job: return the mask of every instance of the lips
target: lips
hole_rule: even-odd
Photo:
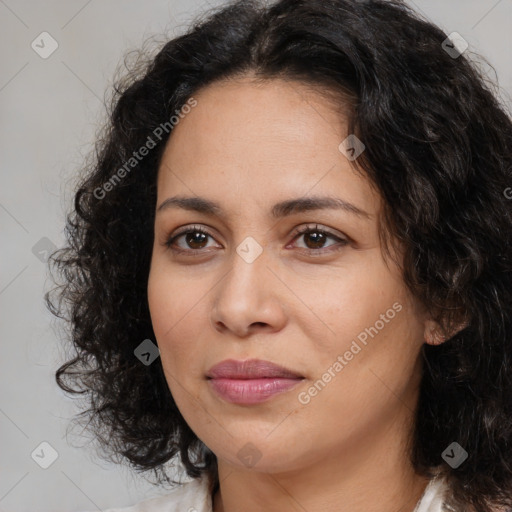
[[[254,405],[268,400],[274,396],[294,388],[304,379],[300,374],[268,361],[253,359],[245,361],[227,360],[212,367],[207,374],[208,384],[213,391],[225,401],[241,405]]]
[[[226,360],[212,367],[207,374],[207,378],[244,379],[279,378],[302,379],[301,375],[271,362],[257,359],[252,359],[244,361],[240,361],[232,360]]]

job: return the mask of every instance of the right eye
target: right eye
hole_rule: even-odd
[[[209,248],[203,244],[208,243],[208,237],[214,238],[210,233],[200,226],[187,226],[174,234],[163,244],[171,250],[178,253],[187,253],[190,255],[194,255],[205,251],[202,249]],[[183,239],[185,247],[176,243],[181,239]]]

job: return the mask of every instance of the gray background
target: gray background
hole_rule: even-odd
[[[126,51],[140,46],[147,37],[167,33],[171,37],[185,31],[187,24],[195,14],[223,1],[136,0],[129,2],[118,0],[54,0],[50,1],[0,0],[0,152],[1,156],[0,221],[2,240],[0,274],[1,356],[0,423],[0,512],[90,511],[130,505],[168,491],[154,487],[127,469],[103,462],[76,435],[66,437],[67,422],[77,410],[74,403],[55,384],[54,371],[65,356],[65,349],[42,300],[43,291],[50,285],[44,262],[44,249],[51,244],[63,245],[63,218],[71,202],[76,173],[90,149],[98,124],[103,118],[103,98]],[[485,57],[496,70],[503,103],[511,109],[512,75],[512,0],[416,0],[411,3],[448,33],[457,31],[467,40],[472,50]],[[43,59],[31,48],[31,44],[42,31],[49,32],[60,46],[49,58]],[[45,441],[57,451],[58,457],[50,467],[43,469],[31,458],[31,453]],[[493,81],[496,77],[488,65],[482,62],[482,67]]]

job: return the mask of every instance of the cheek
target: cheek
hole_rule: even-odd
[[[338,350],[348,349],[351,341],[359,336],[364,340],[366,330],[377,324],[378,331],[389,331],[398,327],[400,317],[405,315],[396,309],[403,309],[408,300],[407,294],[401,282],[383,266],[377,262],[372,265],[364,265],[356,271],[353,267],[350,271],[341,270],[330,278],[323,281],[324,286],[319,289],[318,284],[311,286],[310,291],[306,294],[311,300],[311,309],[322,322],[323,330],[323,335],[314,337],[317,341],[318,348],[322,351],[329,350],[329,346]],[[380,319],[383,314],[385,319]]]
[[[399,278],[384,267],[375,270],[330,283],[321,300],[323,307],[318,310],[329,326],[328,336],[307,336],[313,342],[309,350],[316,355],[315,378],[330,383],[317,402],[317,407],[321,404],[339,407],[343,410],[359,411],[362,415],[366,414],[359,406],[363,404],[376,411],[389,399],[390,388],[398,394],[403,392],[415,371],[416,361],[422,342],[422,322],[414,300]]]
[[[203,385],[201,377],[207,368],[204,364],[205,349],[199,345],[204,342],[208,319],[206,308],[206,296],[211,286],[204,279],[193,282],[177,269],[169,269],[170,265],[159,256],[153,258],[147,286],[148,302],[153,329],[160,352],[161,363],[168,387],[181,414],[194,431],[197,425],[208,426],[212,420],[202,407],[201,390]],[[210,428],[209,437],[215,434],[215,429]]]
[[[164,369],[174,375],[184,375],[187,369],[195,368],[199,364],[198,357],[200,340],[204,338],[205,322],[199,322],[197,318],[207,319],[203,298],[206,290],[202,293],[195,288],[192,290],[184,279],[180,279],[175,272],[171,277],[170,272],[162,271],[156,264],[151,270],[148,281],[148,302],[153,329],[160,352]]]
[[[149,275],[147,291],[148,295],[148,303],[153,326],[156,336],[164,338],[170,334],[179,326],[181,319],[186,320],[187,311],[188,313],[193,305],[189,305],[194,299],[193,295],[197,295],[197,289],[193,294],[190,287],[184,278],[180,277],[179,273],[171,271],[168,264],[164,261],[164,257],[158,255],[153,257],[151,268]]]
[[[174,292],[173,288],[168,286],[168,281],[163,273],[159,271],[158,267],[152,266],[148,281],[148,286],[147,290],[148,296],[148,302],[153,329],[157,338],[161,338],[164,332],[168,331],[172,326],[175,321],[174,315],[176,310],[175,307]]]

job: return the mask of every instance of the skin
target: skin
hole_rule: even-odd
[[[421,375],[420,348],[435,326],[404,285],[399,268],[383,256],[377,230],[383,201],[364,176],[354,172],[353,165],[337,148],[348,135],[344,116],[322,92],[297,82],[274,79],[259,83],[248,77],[211,84],[194,95],[198,104],[174,129],[164,153],[158,177],[157,207],[171,195],[200,196],[220,203],[224,213],[215,216],[172,207],[157,211],[148,293],[151,316],[167,382],[178,407],[191,429],[218,457],[220,488],[213,500],[214,512],[261,511],[412,512],[429,481],[415,474],[408,460],[408,445]],[[239,405],[226,402],[211,390],[205,375],[213,365],[230,358],[242,360],[253,358],[268,360],[294,370],[305,378],[297,387],[257,405]],[[348,349],[360,333],[374,324],[397,302],[403,308],[355,355],[307,405],[298,400]],[[279,201],[307,196],[340,197],[370,214],[368,218],[342,210],[327,209],[299,213],[277,220],[270,216],[271,207]],[[210,233],[207,239],[180,237],[173,246],[189,253],[176,253],[164,244],[180,227],[199,225]],[[254,262],[248,264],[235,250],[250,235],[264,250]],[[328,237],[320,244],[310,235],[294,235],[295,228],[317,226],[347,241],[346,245]],[[252,468],[236,454],[249,442],[260,458]]]

